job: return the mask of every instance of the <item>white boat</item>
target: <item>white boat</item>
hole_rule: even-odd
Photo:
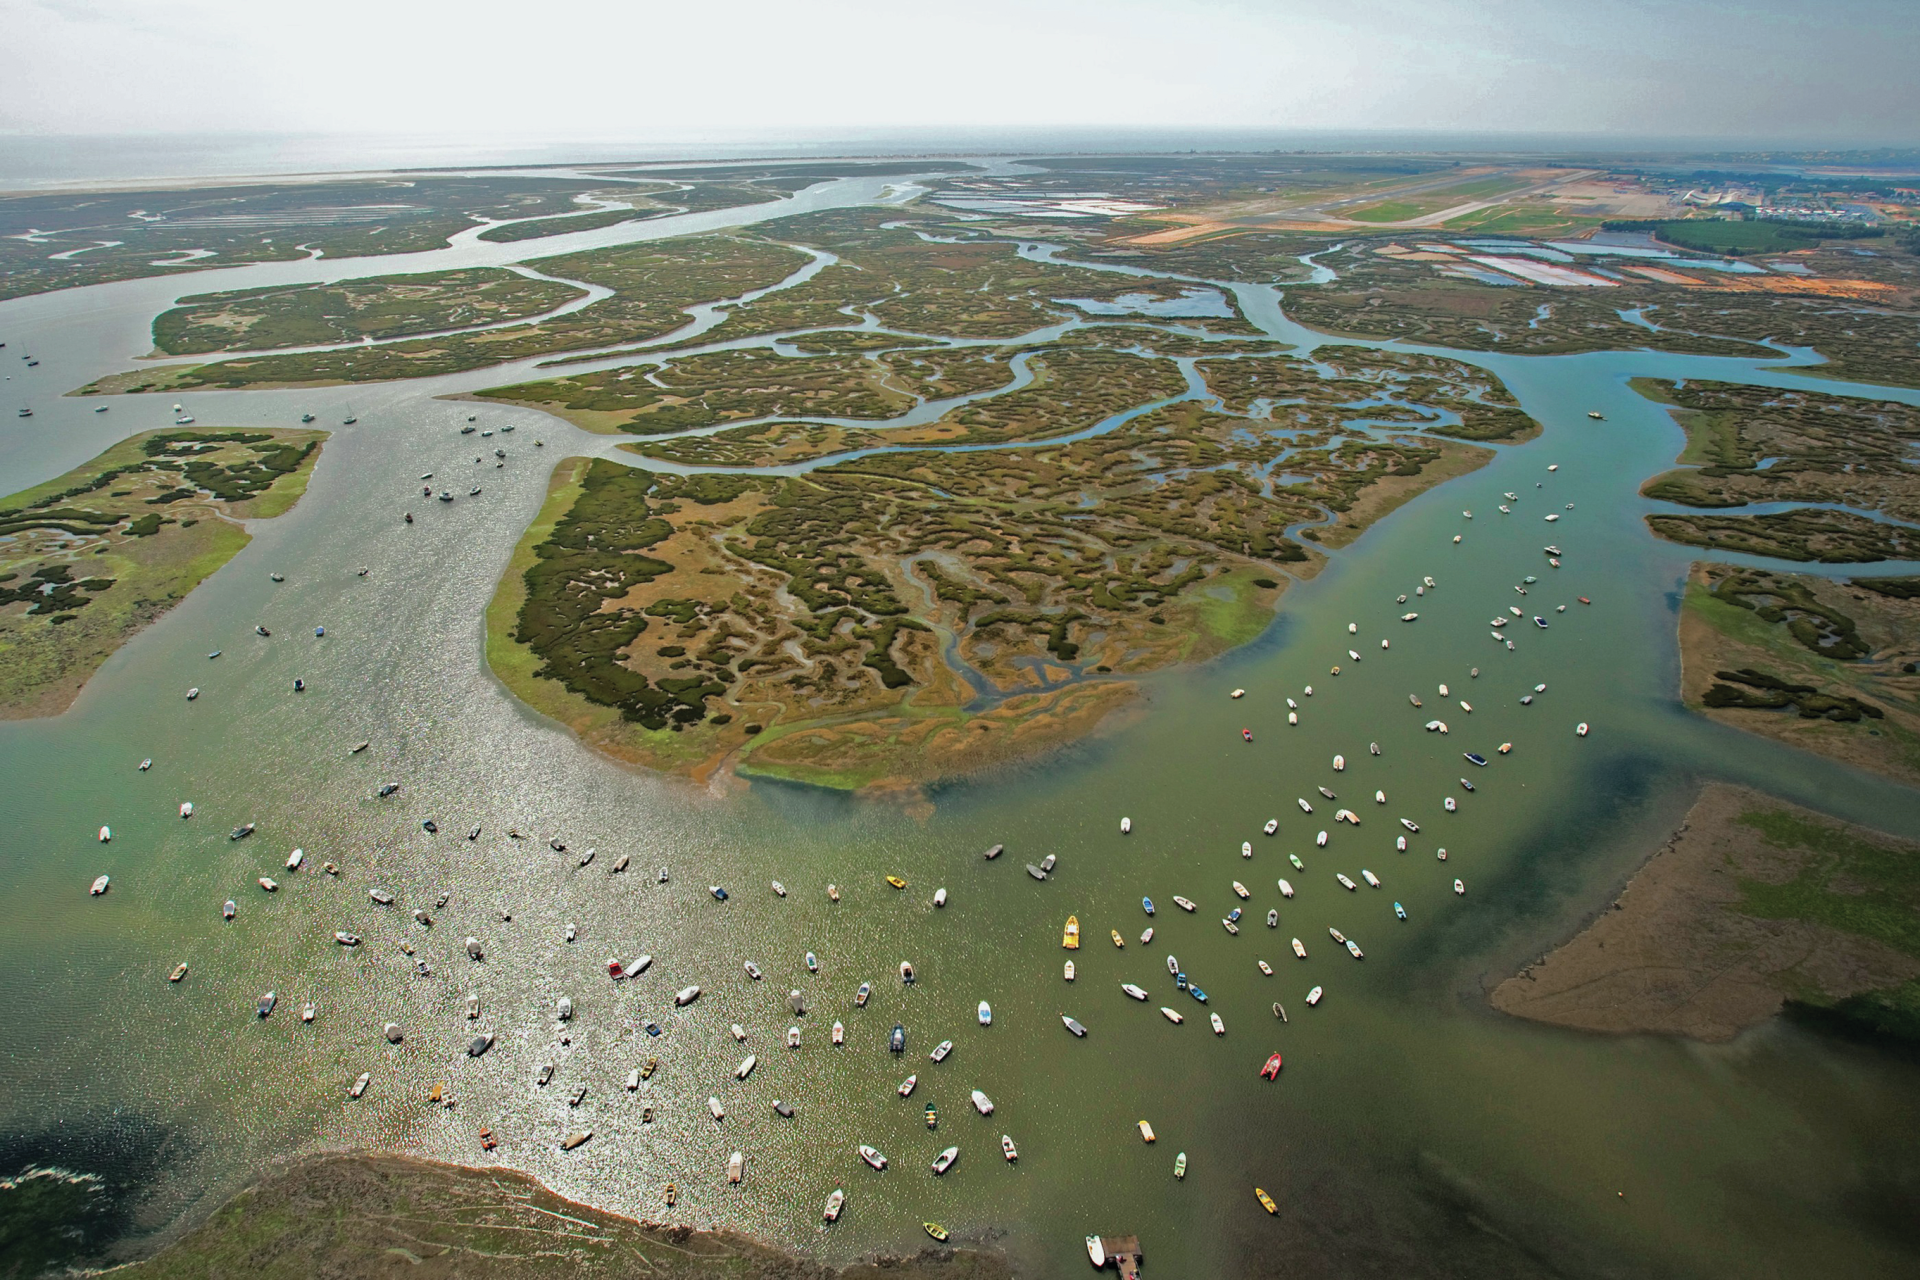
[[[1176,894],[1172,900],[1178,906],[1182,909],[1190,913],[1196,911],[1196,905],[1190,900]]]
[[[819,964],[815,953],[809,951],[805,954],[804,961],[805,965],[809,972],[818,972]]]
[[[1364,959],[1364,955],[1357,943],[1350,939],[1345,942],[1346,948],[1355,959]]]
[[[725,1112],[720,1100],[715,1096],[710,1096],[707,1100],[707,1106],[713,1119],[717,1122],[724,1120]]]
[[[970,1092],[971,1100],[979,1114],[983,1116],[991,1114],[995,1106],[985,1093],[977,1088]]]
[[[186,700],[191,701],[196,700],[200,693],[199,687],[191,687],[186,694]]]
[[[781,882],[777,881],[771,881],[771,888],[777,895],[784,898],[787,894],[787,890]]]
[[[750,979],[757,981],[762,980],[763,974],[757,965],[751,961],[742,962],[744,971]]]
[[[1355,883],[1343,873],[1336,873],[1336,879],[1341,885],[1341,886],[1349,891],[1355,891],[1357,887]]]
[[[836,1221],[841,1212],[846,1198],[846,1194],[843,1189],[836,1188],[829,1196],[824,1207],[823,1216],[824,1221],[831,1223]]]
[[[1418,825],[1411,820],[1402,817],[1399,820],[1404,827],[1411,832],[1418,833],[1420,829]]]
[[[673,1001],[676,1007],[684,1006],[697,999],[701,992],[701,988],[697,985],[691,985],[682,989],[675,994]]]
[[[1381,888],[1381,883],[1377,876],[1369,870],[1363,868],[1361,874],[1364,881],[1371,887],[1377,889]]]
[[[943,887],[937,889],[933,899],[933,905],[937,908],[944,908],[947,902],[948,898],[947,890]]]
[[[1580,722],[1576,728],[1576,735],[1582,737],[1588,736],[1589,730],[1589,725],[1585,722]]]
[[[109,826],[103,825],[99,828],[98,835],[98,839],[100,843],[109,843],[113,837]]]
[[[757,1058],[753,1055],[749,1055],[740,1063],[735,1072],[736,1079],[745,1080],[751,1073],[757,1064]]]
[[[103,874],[95,878],[91,885],[89,892],[91,896],[102,896],[108,891],[110,880],[108,875]]]
[[[1463,881],[1457,878],[1453,882],[1453,889],[1456,895],[1464,895],[1465,891]]]
[[[1244,900],[1250,898],[1250,893],[1242,883],[1237,881],[1232,881],[1232,889],[1236,896]]]
[[[276,892],[279,886],[276,881],[268,877],[259,877],[257,882],[262,889],[268,892]]]
[[[1244,696],[1246,691],[1242,688],[1237,688],[1230,693],[1230,697],[1234,699],[1238,699]]]
[[[1076,1037],[1083,1038],[1088,1034],[1086,1028],[1076,1020],[1062,1013],[1061,1019],[1065,1027]]]
[[[362,1073],[350,1087],[348,1095],[350,1099],[358,1099],[363,1095],[370,1083],[370,1073]]]
[[[192,817],[194,810],[193,803],[189,801],[181,804],[178,811],[181,818],[187,819]]]
[[[1316,834],[1316,847],[1326,847],[1329,838],[1328,831],[1322,830]]]
[[[1344,945],[1346,941],[1346,937],[1338,928],[1329,926],[1328,931],[1329,934],[1336,942]]]
[[[1224,1023],[1218,1012],[1210,1014],[1210,1021],[1213,1031],[1216,1036],[1220,1036],[1225,1034],[1225,1028]]]
[[[786,1042],[789,1049],[797,1050],[801,1043],[801,1032],[799,1026],[790,1026],[786,1036]]]
[[[1018,1158],[1018,1151],[1010,1135],[1002,1134],[1001,1143],[1004,1157],[1009,1163],[1016,1162]]]
[[[1271,836],[1275,834],[1279,825],[1277,819],[1269,819],[1265,824],[1263,828],[1264,834]]]
[[[1141,1001],[1146,1001],[1149,997],[1145,990],[1132,983],[1121,983],[1122,989],[1129,997]]]
[[[1228,918],[1222,918],[1221,922],[1224,928],[1229,934],[1237,936],[1240,931],[1236,922]]]
[[[933,1162],[931,1168],[935,1175],[942,1175],[950,1169],[957,1159],[959,1152],[957,1145],[946,1149],[939,1154]]]
[[[862,1144],[857,1149],[860,1156],[869,1166],[878,1171],[886,1169],[888,1163],[886,1157],[871,1146]]]
[[[1311,804],[1303,798],[1297,798],[1297,803],[1302,812],[1310,814],[1314,811]]]
[[[357,935],[344,931],[335,931],[333,937],[337,944],[350,948],[360,946],[361,938]]]
[[[736,1151],[731,1153],[727,1167],[727,1180],[729,1184],[740,1184],[743,1179],[743,1168],[744,1160],[743,1153]]]
[[[1266,923],[1269,928],[1273,928],[1277,927],[1279,921],[1277,909],[1270,909],[1267,914]]]
[[[1457,802],[1453,796],[1444,797],[1443,806],[1446,812],[1457,812]]]
[[[1150,926],[1142,932],[1140,939],[1141,944],[1144,945],[1151,943],[1155,930]]]
[[[1377,804],[1386,804],[1386,799],[1383,790],[1376,790],[1375,799]]]
[[[1344,771],[1345,767],[1345,763],[1344,756],[1336,754],[1333,758],[1332,762],[1332,766],[1335,771]]]
[[[831,1026],[830,1039],[832,1044],[837,1047],[844,1047],[845,1033],[844,1025],[837,1021]]]
[[[917,1073],[906,1078],[897,1088],[898,1095],[903,1098],[911,1096],[917,1085]]]
[[[1177,1025],[1184,1021],[1183,1015],[1171,1008],[1162,1006],[1159,1011],[1171,1022]]]
[[[1307,959],[1307,953],[1303,943],[1297,936],[1291,940],[1291,945],[1294,952],[1299,959]]]
[[[930,1060],[936,1063],[944,1061],[950,1054],[953,1048],[953,1042],[949,1040],[943,1040],[929,1053]]]
[[[466,998],[466,1015],[469,1020],[474,1020],[478,1018],[480,1009],[480,1002],[477,993],[470,993]]]
[[[303,1024],[309,1024],[313,1022],[317,1012],[315,1004],[307,1001],[302,1007],[300,1014],[300,1019]]]
[[[304,857],[303,849],[295,848],[289,855],[284,865],[287,871],[297,871],[301,865]]]
[[[1273,970],[1269,964],[1263,960],[1257,960],[1257,966],[1265,976],[1272,976]]]
[[[1335,813],[1335,822],[1344,821],[1354,826],[1361,825],[1357,816],[1351,809],[1342,808]]]
[[[1299,722],[1297,712],[1289,711],[1287,721],[1290,726],[1297,726]]]
[[[1131,822],[1130,817],[1123,817],[1120,821],[1120,829],[1123,834],[1131,833]]]
[[[1241,856],[1244,858],[1251,858],[1253,849],[1251,842],[1243,842],[1241,849]]]
[[[1075,980],[1076,972],[1075,965],[1073,961],[1069,959],[1064,964],[1064,968],[1063,972],[1065,981],[1070,982]]]
[[[744,1043],[747,1037],[746,1033],[740,1024],[736,1023],[730,1025],[730,1032],[738,1042]]]
[[[1295,892],[1289,881],[1285,879],[1281,879],[1276,882],[1283,896],[1290,899],[1295,896]]]
[[[1323,988],[1319,986],[1315,986],[1309,992],[1306,998],[1306,1002],[1309,1007],[1317,1006],[1323,996]]]
[[[1169,954],[1166,961],[1167,968],[1170,975],[1177,975],[1180,971],[1177,959],[1174,955]]]

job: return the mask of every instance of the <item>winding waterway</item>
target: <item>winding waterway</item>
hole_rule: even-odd
[[[573,1197],[639,1216],[663,1216],[661,1185],[679,1184],[678,1220],[734,1226],[831,1260],[916,1245],[924,1218],[1012,1253],[1032,1276],[1081,1275],[1087,1231],[1140,1234],[1153,1275],[1327,1274],[1910,1275],[1920,1263],[1908,1201],[1920,1139],[1920,1066],[1776,1021],[1725,1045],[1567,1033],[1490,1013],[1481,992],[1577,924],[1679,818],[1698,779],[1725,778],[1882,829],[1920,836],[1913,792],[1684,713],[1676,703],[1675,603],[1690,552],[1647,535],[1638,483],[1673,462],[1682,434],[1629,377],[1717,378],[1915,402],[1918,393],[1809,379],[1780,362],[1625,352],[1543,358],[1448,352],[1497,372],[1547,432],[1403,507],[1291,591],[1267,635],[1215,663],[1150,679],[1139,711],[1044,763],[937,789],[929,809],[775,784],[694,786],[616,768],[514,701],[485,667],[482,612],[559,459],[613,445],[533,410],[435,399],[528,375],[530,364],[417,382],[183,396],[201,425],[287,425],[309,410],[334,432],[302,503],[105,665],[64,717],[0,724],[10,820],[0,843],[0,1127],[7,1150],[85,1170],[161,1153],[136,1209],[143,1231],[176,1230],[286,1153],[375,1145],[475,1163],[481,1126],[501,1134],[499,1158]],[[304,261],[109,285],[0,303],[0,337],[42,361],[6,385],[30,393],[35,417],[0,421],[0,492],[43,480],[171,417],[160,397],[57,398],[149,349],[151,317],[182,293],[512,262],[876,199],[884,182],[832,182],[775,204],[362,262]],[[1328,340],[1285,319],[1280,287],[1195,282],[1229,291],[1256,326],[1307,353]],[[1553,624],[1497,645],[1484,624],[1533,573],[1527,604]],[[400,524],[397,513],[423,474],[485,491]],[[1358,830],[1297,809],[1324,784],[1362,814]],[[1517,744],[1460,794],[1461,752]],[[1070,912],[1088,937],[1069,987],[1057,939]],[[457,428],[471,412],[510,455],[502,469]],[[292,847],[342,866],[339,878],[279,870]],[[1475,705],[1428,734],[1441,681]],[[1237,878],[1253,893],[1238,937],[1219,928]],[[470,1060],[467,992],[499,1043]],[[1167,953],[1210,994],[1206,1009],[1171,989]],[[645,951],[653,968],[615,987],[603,963]],[[819,1206],[837,1182],[851,1197],[840,1224],[824,1230]],[[1386,884],[1349,895],[1332,878],[1365,867]],[[652,1054],[661,1070],[632,1096],[621,1082]],[[885,1175],[857,1161],[858,1141],[892,1157]],[[947,1144],[963,1156],[940,1180],[926,1165]],[[1050,852],[1060,864],[1047,884],[1020,870]],[[1332,925],[1366,948],[1360,963],[1329,942]],[[1287,1056],[1279,1082],[1255,1075],[1273,1049]],[[733,1150],[748,1158],[742,1187],[721,1177]],[[884,1047],[896,1020],[908,1029],[904,1062]],[[594,1141],[563,1155],[561,1134],[590,1126]],[[1258,1212],[1256,1183],[1282,1202],[1279,1219]],[[991,1121],[968,1108],[973,1087],[998,1104]],[[253,1001],[272,987],[281,1011],[261,1022]],[[343,1094],[362,1070],[375,1080],[358,1103]],[[691,982],[705,993],[683,1010],[669,996]],[[1421,825],[1400,854],[1398,815]],[[458,1107],[424,1102],[444,1080]]]

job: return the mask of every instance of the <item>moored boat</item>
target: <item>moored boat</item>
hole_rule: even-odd
[[[858,1153],[864,1162],[877,1171],[884,1171],[888,1163],[886,1157],[876,1149],[869,1145],[862,1144],[857,1149]]]
[[[823,1213],[824,1220],[829,1223],[835,1222],[840,1215],[846,1199],[846,1193],[841,1189],[837,1188],[828,1196]]]
[[[917,1086],[917,1074],[910,1075],[898,1086],[897,1091],[901,1098],[909,1097]]]
[[[1064,926],[1061,945],[1065,949],[1078,949],[1080,942],[1080,928],[1077,916],[1070,915]]]
[[[741,1151],[733,1151],[730,1156],[727,1167],[727,1183],[732,1184],[740,1184],[743,1179],[744,1155]]]
[[[1210,1021],[1213,1031],[1216,1036],[1221,1036],[1225,1034],[1225,1025],[1219,1013],[1215,1012],[1210,1014]]]
[[[271,1014],[277,1002],[277,994],[270,990],[259,999],[256,1006],[257,1016],[264,1019]]]
[[[958,1158],[959,1150],[957,1146],[951,1146],[942,1151],[934,1161],[931,1167],[935,1175],[942,1175],[950,1169]],[[945,1234],[943,1230],[941,1235],[934,1237],[938,1239],[945,1239]]]
[[[930,1060],[936,1063],[942,1062],[952,1051],[954,1043],[950,1040],[942,1040],[929,1055]]]
[[[971,1090],[970,1096],[972,1103],[980,1115],[985,1116],[991,1114],[994,1109],[994,1105],[988,1096],[978,1088]]]
[[[1171,1022],[1177,1025],[1183,1023],[1185,1017],[1177,1011],[1169,1007],[1162,1006],[1159,1011]]]
[[[1147,1119],[1137,1120],[1137,1126],[1144,1142],[1151,1144],[1157,1140],[1155,1133]]]
[[[1276,1051],[1267,1060],[1260,1073],[1263,1078],[1270,1080],[1276,1079],[1282,1067],[1282,1054]]]
[[[1001,1138],[1001,1145],[1004,1157],[1010,1163],[1018,1160],[1018,1151],[1010,1135],[1003,1134]]]
[[[1155,907],[1150,897],[1142,897],[1142,903],[1145,914],[1151,917],[1155,914]]]
[[[1310,1007],[1317,1006],[1323,996],[1323,988],[1319,986],[1315,986],[1309,992],[1306,998],[1306,1002]]]
[[[1187,912],[1191,913],[1197,910],[1196,904],[1184,897],[1176,895],[1172,899],[1176,906]]]
[[[841,1022],[836,1021],[832,1026],[830,1034],[831,1043],[837,1047],[844,1046],[845,1033],[844,1026]]]
[[[1291,940],[1292,948],[1298,958],[1303,959],[1307,958],[1306,950],[1302,941],[1297,936]]]
[[[1277,884],[1283,896],[1290,899],[1294,896],[1295,892],[1289,881],[1283,878],[1278,880]]]
[[[350,1087],[348,1094],[350,1099],[358,1099],[363,1095],[370,1083],[370,1073],[363,1072]]]
[[[903,1026],[897,1023],[892,1030],[889,1037],[889,1050],[898,1055],[904,1051],[905,1043],[905,1035]]]
[[[870,997],[872,988],[870,982],[863,981],[859,986],[856,992],[855,1001],[856,1007],[864,1007]]]
[[[977,1010],[977,1019],[980,1026],[989,1026],[992,1022],[992,1011],[987,1001],[983,1000],[978,1003]]]
[[[1061,1019],[1065,1027],[1076,1037],[1084,1038],[1087,1034],[1086,1028],[1076,1020],[1062,1013]]]
[[[1277,1205],[1263,1189],[1256,1187],[1255,1192],[1259,1201],[1269,1214],[1277,1214]]]
[[[1076,976],[1076,971],[1074,962],[1070,959],[1064,962],[1063,972],[1064,980],[1068,982],[1074,981]]]
[[[1121,983],[1122,991],[1133,999],[1144,1001],[1149,998],[1147,991],[1132,983]]]
[[[182,980],[188,971],[189,966],[186,962],[182,962],[175,967],[169,975],[168,981],[177,983]]]

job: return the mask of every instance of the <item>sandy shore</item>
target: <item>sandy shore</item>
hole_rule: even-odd
[[[1707,785],[1677,831],[1630,880],[1622,894],[1570,941],[1494,989],[1490,1001],[1506,1013],[1568,1027],[1615,1033],[1665,1033],[1723,1042],[1777,1014],[1789,998],[1830,1003],[1920,977],[1920,960],[1875,940],[1807,919],[1745,914],[1749,885],[1781,886],[1831,866],[1830,850],[1778,845],[1748,820],[1757,814],[1782,814],[1850,839],[1920,857],[1920,848],[1750,791],[1718,783]],[[1825,894],[1860,897],[1870,890],[1834,878],[1820,886]]]

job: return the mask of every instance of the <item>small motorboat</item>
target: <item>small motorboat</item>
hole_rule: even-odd
[[[1218,1012],[1210,1014],[1210,1021],[1213,1031],[1216,1036],[1221,1036],[1225,1034],[1225,1028],[1224,1023]]]
[[[897,1023],[892,1030],[889,1037],[889,1050],[896,1055],[904,1052],[905,1042],[905,1037],[903,1025]]]
[[[256,1008],[258,1017],[263,1019],[269,1016],[277,1003],[277,994],[270,990],[263,995],[257,1002]]]
[[[859,1155],[868,1165],[877,1171],[882,1171],[886,1169],[888,1163],[886,1157],[877,1150],[871,1146],[862,1144],[857,1149]]]
[[[1457,803],[1454,797],[1448,796],[1443,799],[1443,808],[1448,812],[1457,812]]]
[[[256,831],[256,824],[249,822],[231,830],[229,839],[235,841],[251,836]]]
[[[270,893],[277,892],[278,886],[277,882],[269,877],[258,877],[257,882],[263,890]]]
[[[1362,878],[1370,887],[1377,889],[1381,888],[1381,883],[1377,876],[1369,870],[1363,868],[1361,872]]]
[[[836,1021],[832,1026],[830,1034],[831,1043],[837,1047],[843,1047],[845,1038],[844,1025],[840,1022]]]
[[[1297,798],[1297,803],[1303,813],[1311,814],[1313,811],[1313,807],[1308,801],[1303,798]]]
[[[836,885],[830,883],[827,888],[827,893],[831,903],[837,903],[842,899]],[[663,867],[661,874],[661,883],[666,883],[666,872]]]
[[[1207,993],[1199,987],[1190,984],[1187,989],[1189,993],[1196,1001],[1205,1004],[1208,999]]]
[[[1407,914],[1403,906],[1400,902],[1396,901],[1393,905],[1396,917],[1404,922],[1407,918]]]
[[[1124,993],[1135,1000],[1146,1001],[1149,997],[1148,993],[1137,985],[1130,983],[1122,983],[1121,987]]]
[[[333,937],[337,944],[348,948],[360,946],[362,940],[359,935],[343,931],[335,931]]]
[[[930,1237],[939,1242],[945,1242],[950,1237],[946,1228],[940,1224],[928,1221],[923,1223],[923,1228]],[[934,1172],[940,1173],[945,1170],[937,1167]]]
[[[1150,897],[1143,897],[1141,901],[1145,914],[1150,917],[1155,914],[1155,907]]]
[[[1131,830],[1131,821],[1130,817],[1123,816],[1120,822],[1120,829],[1122,834],[1128,834]]]
[[[787,890],[781,882],[777,881],[771,881],[771,888],[776,895],[783,898],[787,896]]]
[[[1357,889],[1356,883],[1343,873],[1336,873],[1336,879],[1341,885],[1344,888],[1351,892]]]
[[[1028,863],[1025,867],[1028,874],[1033,878],[1037,880],[1043,881],[1047,879],[1047,872],[1040,867],[1032,863]]]
[[[898,1095],[903,1098],[909,1097],[917,1086],[917,1074],[911,1074],[897,1088]]]
[[[1197,909],[1196,904],[1184,897],[1176,895],[1172,899],[1175,905],[1188,912],[1193,914]]]
[[[1270,909],[1266,918],[1266,923],[1269,928],[1277,927],[1279,921],[1277,909]]]
[[[1497,749],[1498,754],[1505,755],[1510,753],[1512,749],[1512,744],[1508,742],[1500,745]]]
[[[1252,842],[1243,842],[1241,849],[1241,856],[1244,858],[1251,858],[1253,850]]]
[[[1262,959],[1257,961],[1257,966],[1261,971],[1264,976],[1272,976],[1274,971],[1270,965]]]
[[[1270,1081],[1276,1079],[1283,1065],[1281,1053],[1276,1051],[1267,1060],[1260,1073],[1261,1077]]]
[[[357,1100],[364,1094],[370,1083],[370,1073],[363,1072],[349,1088],[348,1097]]]
[[[1399,819],[1402,825],[1410,832],[1418,833],[1420,829],[1416,823],[1403,817]]]
[[[715,1096],[710,1096],[707,1100],[707,1108],[715,1122],[723,1122],[726,1113],[719,1099]]]
[[[899,968],[900,981],[905,985],[912,985],[916,982],[915,969],[909,961],[901,961]]]
[[[1077,916],[1069,916],[1063,928],[1062,943],[1063,949],[1078,949],[1080,942],[1080,930]]]
[[[477,993],[470,993],[466,998],[466,1015],[469,1020],[474,1020],[478,1018],[480,1009],[480,1002]]]
[[[983,1000],[978,1003],[977,1010],[977,1019],[980,1026],[990,1026],[992,1022],[992,1011],[987,1001]]]
[[[1001,1145],[1004,1157],[1009,1163],[1017,1161],[1018,1153],[1014,1143],[1010,1136],[1003,1134],[1001,1138]]]
[[[709,886],[709,893],[718,901],[726,901],[729,896],[728,891],[723,887],[717,885]]]
[[[1177,1025],[1184,1022],[1184,1016],[1177,1011],[1165,1006],[1161,1006],[1159,1011],[1171,1022]]]
[[[907,882],[901,877],[894,875],[890,875],[885,878],[887,884],[891,887],[897,890],[902,890],[907,887]]]
[[[1237,688],[1230,693],[1230,698],[1237,699],[1244,697],[1246,692],[1243,688]]]
[[[976,1088],[971,1091],[971,1100],[978,1113],[983,1116],[990,1115],[994,1110],[994,1104],[984,1092]]]
[[[1240,931],[1236,922],[1227,918],[1222,918],[1221,922],[1224,928],[1229,934],[1237,936]]]
[[[1297,936],[1291,940],[1292,948],[1297,957],[1303,960],[1307,958],[1307,953],[1303,943]]]
[[[1178,974],[1180,971],[1176,956],[1169,954],[1166,962],[1168,970],[1170,974]]]
[[[1588,736],[1589,730],[1589,725],[1585,722],[1581,722],[1576,727],[1576,735],[1582,737]]]
[[[1453,882],[1453,889],[1456,895],[1464,895],[1464,885],[1461,879],[1456,878]]]
[[[1315,986],[1309,992],[1306,998],[1306,1002],[1311,1008],[1317,1005],[1323,997],[1323,988],[1319,986]]]
[[[288,855],[284,865],[287,871],[297,871],[302,865],[304,858],[304,853],[302,849],[296,848]]]
[[[837,1188],[828,1196],[823,1213],[824,1222],[834,1223],[840,1215],[846,1199],[846,1193],[841,1189]]]
[[[948,898],[947,890],[943,887],[937,889],[933,899],[933,904],[935,908],[944,908],[947,902]]]
[[[1110,930],[1110,935],[1114,944],[1117,949],[1124,949],[1125,944],[1122,937],[1117,930]]]
[[[818,972],[819,963],[815,954],[810,951],[805,954],[804,961],[805,965],[809,972]]]
[[[944,1149],[933,1162],[931,1167],[935,1175],[942,1175],[950,1169],[958,1158],[959,1148],[955,1146]],[[933,1238],[943,1240],[947,1237],[943,1228],[938,1228],[936,1224],[923,1224],[928,1227],[930,1236],[936,1229],[941,1232]]]
[[[103,874],[94,879],[89,890],[91,896],[103,896],[108,890],[111,878],[107,875]]]
[[[739,1023],[730,1024],[730,1032],[737,1042],[744,1043],[747,1038],[746,1033]]]
[[[1277,1206],[1270,1196],[1261,1188],[1256,1187],[1255,1192],[1259,1201],[1269,1214],[1277,1214]]]
[[[1242,728],[1241,733],[1244,741],[1251,743],[1253,737],[1250,728]]]
[[[1061,1019],[1064,1025],[1074,1037],[1084,1038],[1087,1034],[1086,1028],[1076,1020],[1068,1015],[1062,1014]]]
[[[1244,900],[1250,899],[1250,892],[1240,881],[1233,881],[1231,884],[1232,889],[1236,896]]]
[[[1151,926],[1142,931],[1140,939],[1141,944],[1144,945],[1151,943],[1154,934],[1154,930]]]
[[[676,1007],[682,1007],[688,1005],[698,998],[701,993],[701,988],[697,985],[690,985],[676,992],[673,998],[673,1002]]]
[[[789,1104],[776,1098],[772,1105],[774,1111],[785,1119],[793,1119],[796,1110]]]
[[[168,981],[176,983],[182,980],[188,971],[189,966],[186,962],[182,962],[175,967],[169,974]]]
[[[757,1057],[750,1054],[740,1063],[735,1072],[736,1080],[746,1080],[757,1064]]]
[[[929,1057],[931,1061],[937,1064],[945,1060],[952,1051],[954,1043],[950,1040],[943,1040],[930,1052]]]
[[[1589,605],[1592,603],[1590,599],[1583,596],[1581,596],[1576,598],[1578,602],[1584,605]]]
[[[1263,833],[1268,836],[1274,835],[1277,831],[1279,825],[1277,819],[1270,819],[1263,825]]]
[[[1049,854],[1043,858],[1040,864],[1040,869],[1044,872],[1050,874],[1057,864],[1057,856],[1053,854]]]
[[[871,995],[871,983],[863,981],[857,990],[855,998],[856,1007],[864,1007]]]
[[[1065,981],[1070,982],[1075,981],[1076,971],[1073,960],[1067,960],[1064,964],[1063,974]]]
[[[147,771],[151,769],[153,762],[152,757],[143,759],[138,768],[139,771]]]
[[[1157,1138],[1148,1120],[1142,1119],[1136,1123],[1144,1142],[1150,1144],[1155,1142]]]
[[[1364,959],[1364,954],[1356,942],[1348,938],[1344,944],[1349,953],[1357,960]]]
[[[398,792],[401,788],[401,784],[394,782],[389,782],[381,787],[377,794],[378,798],[384,799]]]
[[[236,903],[231,899],[227,899],[223,905],[222,910],[222,915],[224,919],[229,921],[233,919],[236,913]]]

